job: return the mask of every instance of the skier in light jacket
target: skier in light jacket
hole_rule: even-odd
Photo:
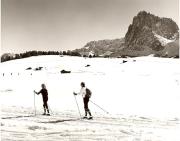
[[[91,98],[87,95],[86,90],[85,83],[83,82],[81,82],[81,88],[79,93],[75,93],[74,91],[74,95],[78,95],[76,94],[82,95],[84,104],[85,116],[83,118],[87,119],[87,118],[90,119],[92,119],[93,118],[90,111],[88,107],[89,98]],[[89,118],[87,116],[87,114],[89,114]]]

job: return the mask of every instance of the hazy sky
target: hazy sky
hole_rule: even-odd
[[[179,14],[178,9],[179,7],[178,0],[1,0],[1,14],[2,40],[1,53],[12,52],[16,53],[23,52],[31,50],[65,50],[79,48],[83,47],[86,43],[93,40],[110,39],[119,38],[124,37],[127,31],[128,27],[132,22],[133,17],[140,11],[145,10],[151,13],[161,17],[165,17],[172,18],[179,26],[178,22]]]

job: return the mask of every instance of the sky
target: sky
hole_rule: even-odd
[[[165,17],[173,19],[179,26],[179,5],[178,0],[1,0],[1,53],[19,53],[28,51],[33,50],[41,50],[45,51],[49,50],[53,51],[72,50],[78,48],[82,48],[87,42],[96,40],[109,39],[114,39],[124,37],[128,29],[128,27],[132,22],[133,17],[137,15],[138,12],[144,10],[160,17]]]

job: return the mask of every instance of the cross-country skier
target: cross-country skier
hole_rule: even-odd
[[[47,102],[48,100],[48,92],[46,88],[45,84],[43,84],[41,85],[42,89],[38,92],[34,91],[38,96],[41,92],[43,101],[44,112],[43,115],[46,115],[46,109],[47,111],[47,115],[50,115]]]
[[[72,94],[76,95],[78,94],[82,95],[84,104],[85,116],[82,118],[86,119],[91,119],[93,118],[90,111],[88,107],[89,98],[90,98],[86,92],[87,87],[86,89],[85,84],[86,83],[82,82],[81,82],[80,86],[81,84],[81,89],[79,93],[75,93],[75,92]],[[87,116],[87,114],[89,114],[89,118]]]

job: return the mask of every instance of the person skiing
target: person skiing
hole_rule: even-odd
[[[94,119],[93,118],[90,111],[88,107],[89,98],[90,98],[87,93],[86,90],[87,92],[87,87],[86,89],[85,84],[86,83],[82,82],[81,82],[80,86],[81,84],[81,89],[79,93],[77,93],[73,92],[74,95],[79,95],[77,94],[82,95],[84,104],[85,116],[82,118],[86,119]],[[87,116],[87,114],[89,114],[89,118]]]
[[[46,88],[45,84],[43,84],[41,85],[42,89],[38,92],[34,91],[38,96],[41,92],[43,101],[44,112],[43,115],[46,115],[46,109],[47,111],[47,115],[50,115],[47,102],[48,100],[48,92]]]

